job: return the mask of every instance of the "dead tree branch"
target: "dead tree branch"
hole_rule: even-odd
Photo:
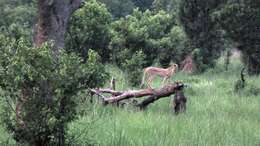
[[[98,96],[102,97],[104,104],[112,104],[117,103],[123,100],[133,98],[140,98],[144,97],[149,96],[149,97],[140,103],[136,105],[138,107],[142,109],[146,108],[149,104],[161,98],[170,96],[170,95],[174,94],[178,91],[183,89],[184,85],[184,84],[179,82],[175,82],[175,83],[168,84],[162,87],[163,88],[153,89],[150,88],[137,90],[121,91],[117,91],[109,89],[91,89],[90,91],[94,94],[98,95]],[[101,94],[104,93],[110,94],[109,96],[105,96]]]

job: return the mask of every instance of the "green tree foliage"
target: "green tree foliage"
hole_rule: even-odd
[[[248,67],[249,74],[260,74],[260,35],[260,1],[256,0],[250,0],[244,1],[240,0],[236,1],[232,0],[228,0],[225,4],[218,12],[215,12],[215,17],[226,31],[228,36],[234,41],[237,48],[241,50],[243,54],[243,59],[245,63]]]
[[[131,58],[133,54],[137,51],[141,50],[146,56],[146,65],[151,65],[157,58],[169,63],[171,59],[176,62],[180,61],[177,56],[177,54],[184,54],[187,50],[183,47],[185,43],[185,36],[181,28],[177,26],[175,26],[173,22],[174,18],[170,15],[163,11],[154,14],[149,10],[142,12],[137,9],[135,9],[133,14],[125,18],[121,18],[120,20],[113,22],[112,27],[113,27],[112,34],[113,36],[109,46],[112,51],[112,60],[122,67],[122,63],[127,59]]]
[[[143,67],[145,64],[145,56],[143,52],[142,51],[138,51],[134,53],[130,59],[128,59],[123,63],[124,69],[126,72],[128,79],[129,80],[131,85],[134,86],[139,86],[141,83],[141,79],[142,81],[141,77],[143,69]]]
[[[87,60],[88,50],[92,49],[96,51],[101,55],[102,59],[103,62],[108,61],[109,57],[109,53],[108,46],[110,39],[110,24],[112,20],[112,16],[111,15],[106,8],[104,4],[94,1],[96,0],[91,0],[86,3],[84,7],[75,12],[70,21],[70,25],[66,38],[66,49],[70,52],[77,52],[84,60],[85,61]]]
[[[153,10],[159,12],[157,11],[163,10],[175,16],[177,16],[177,15],[179,4],[181,0],[154,0],[152,5],[153,9]]]
[[[36,8],[35,6],[36,4],[34,0],[30,0],[26,1],[27,0],[16,1],[4,0],[0,0],[0,33],[4,34],[10,37],[12,37],[18,40],[19,38],[24,37],[29,40],[32,40],[32,27],[36,17]]]
[[[155,0],[132,0],[132,1],[136,7],[137,7],[142,11],[146,11],[147,9],[151,9],[152,7],[153,1]]]
[[[185,34],[180,26],[175,25],[165,37],[161,39],[159,49],[159,54],[158,58],[161,65],[165,67],[169,67],[168,66],[171,61],[179,64],[185,57],[190,51],[191,53],[191,48],[188,46],[189,42],[188,42]]]
[[[179,17],[181,22],[188,37],[194,47],[200,49],[196,52],[198,52],[201,59],[199,60],[194,60],[197,62],[197,66],[199,71],[203,71],[209,67],[214,67],[215,61],[220,55],[220,53],[223,49],[222,32],[217,24],[212,17],[212,13],[219,7],[223,0],[182,0],[180,3],[179,13]]]
[[[5,91],[1,98],[6,98],[6,105],[1,113],[1,119],[3,123],[5,123],[7,130],[10,131],[17,142],[32,145],[58,145],[65,137],[67,124],[76,118],[76,114],[77,96],[78,92],[87,88],[101,86],[107,78],[103,65],[99,61],[98,54],[90,50],[87,62],[86,64],[82,64],[82,60],[74,54],[67,54],[64,50],[60,54],[59,60],[53,59],[52,47],[50,45],[46,44],[38,48],[33,48],[24,41],[17,41],[0,36],[0,87]]]
[[[113,16],[113,17],[117,19],[118,18],[123,17],[132,13],[132,12],[135,7],[134,3],[130,0],[97,0],[105,4],[109,11]]]

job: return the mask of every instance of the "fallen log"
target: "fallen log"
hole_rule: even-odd
[[[145,110],[149,104],[153,103],[155,101],[161,99],[159,98],[164,98],[162,97],[151,96],[147,98],[138,104],[136,105],[135,106],[142,110]]]
[[[98,94],[103,93],[108,93],[114,95],[112,96],[117,96],[123,94],[124,92],[112,90],[113,89],[105,89],[107,88],[103,89],[97,88],[99,89],[90,89],[91,92],[98,95]]]
[[[178,91],[183,89],[184,85],[185,84],[178,82],[174,82],[176,83],[171,83],[163,86],[162,88],[154,89],[149,88],[145,89],[136,90],[124,91],[117,91],[109,89],[91,89],[90,91],[95,94],[101,97],[102,97],[104,105],[105,104],[110,104],[117,103],[123,100],[133,98],[139,98],[147,96],[149,96],[149,97],[140,103],[135,106],[137,106],[142,109],[146,108],[149,104],[161,98],[170,96]],[[107,97],[101,94],[102,93],[106,93],[111,94],[111,95]]]

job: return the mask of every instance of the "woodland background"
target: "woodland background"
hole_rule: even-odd
[[[18,143],[22,145],[146,145],[260,145],[260,115],[260,87],[259,83],[260,65],[260,0],[107,0],[87,0],[83,2],[76,0],[59,1],[55,0],[0,0],[0,111],[1,115],[0,130],[0,145],[14,145]],[[89,102],[88,89],[107,86],[110,78],[115,76],[118,90],[137,89],[140,85],[143,68],[150,66],[168,67],[171,62],[179,64],[181,72],[184,61],[188,56],[192,56],[192,74],[179,72],[173,77],[173,81],[180,80],[192,86],[184,90],[189,98],[187,112],[179,116],[174,116],[169,105],[170,99],[164,99],[151,106],[147,111],[139,112],[130,105],[124,109],[113,107],[103,107],[96,99],[93,104]],[[246,68],[245,81],[241,81],[240,72],[242,68]],[[161,82],[158,78],[152,86],[159,87]]]

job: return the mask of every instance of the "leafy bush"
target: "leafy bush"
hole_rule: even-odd
[[[138,51],[134,53],[131,59],[126,60],[126,61],[123,66],[124,66],[124,68],[126,72],[128,79],[129,80],[131,85],[136,86],[140,85],[141,83],[141,77],[143,69],[143,67],[145,63],[145,56],[143,52],[142,51]]]
[[[192,53],[193,58],[196,63],[196,71],[199,72],[205,71],[208,67],[208,64],[207,63],[203,63],[203,58],[206,57],[202,55],[202,51],[203,53],[202,49],[198,48],[197,48],[193,50]]]
[[[144,12],[142,12],[135,8],[133,14],[112,23],[112,38],[109,46],[112,52],[111,57],[113,62],[114,62],[121,66],[124,60],[129,58],[137,51],[141,50],[146,56],[146,62],[145,66],[149,66],[159,59],[161,63],[166,67],[170,61],[174,61],[179,62],[187,51],[189,50],[185,48],[186,38],[182,29],[182,28],[174,24],[175,18],[171,15],[163,11],[156,13],[148,10]]]
[[[113,18],[117,19],[121,17],[123,17],[132,13],[134,6],[135,8],[134,2],[131,1],[133,0],[97,0],[105,4],[107,7],[109,11],[113,16]]]
[[[98,52],[103,62],[108,61],[110,52],[108,49],[108,45],[110,40],[110,24],[112,20],[112,16],[111,15],[108,11],[105,5],[101,3],[94,0],[89,0],[84,6],[84,7],[76,11],[71,18],[70,23],[69,29],[66,38],[66,49],[70,52],[74,52],[79,53],[80,56],[83,57],[84,61],[88,60],[87,59],[88,51],[90,48]]]
[[[6,98],[6,102],[4,109],[1,113],[1,119],[10,133],[12,133],[15,140],[20,143],[26,143],[30,145],[55,145],[59,144],[64,145],[64,141],[66,133],[67,124],[76,118],[76,96],[78,92],[90,87],[102,86],[107,78],[103,65],[99,61],[98,54],[92,51],[89,52],[88,61],[86,64],[82,64],[82,60],[73,53],[69,54],[62,50],[58,59],[53,57],[52,49],[52,45],[46,44],[41,47],[35,48],[30,47],[26,42],[22,40],[17,42],[7,38],[0,36],[0,87],[5,91],[1,98]]]
[[[183,31],[181,27],[177,26],[173,26],[169,33],[162,39],[161,38],[160,44],[162,44],[158,47],[159,51],[159,60],[160,64],[164,67],[168,67],[168,66],[171,61],[176,63],[180,63],[191,50],[187,45],[189,45],[188,44],[185,33]]]

